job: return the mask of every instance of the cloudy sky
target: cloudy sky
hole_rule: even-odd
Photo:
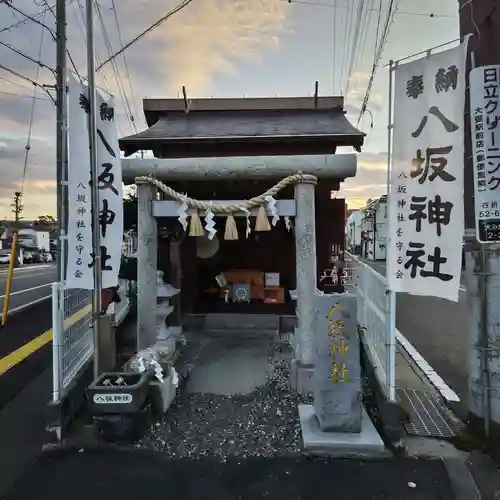
[[[186,85],[190,97],[214,97],[305,96],[312,94],[315,80],[319,81],[320,95],[346,94],[348,117],[356,123],[373,64],[379,2],[383,2],[383,19],[389,0],[366,0],[360,29],[356,49],[352,49],[356,31],[354,22],[360,0],[302,0],[290,3],[286,0],[193,0],[190,4],[126,51],[126,62],[123,57],[116,58],[116,67],[108,63],[98,75],[98,86],[116,95],[120,110],[119,135],[128,135],[145,127],[140,105],[142,97],[177,97],[182,85]],[[33,85],[18,75],[23,75],[42,84],[54,85],[55,44],[50,31],[27,19],[4,4],[0,4],[0,64],[19,74],[13,74],[0,67],[0,218],[9,218],[13,191],[20,189],[26,162],[24,189],[24,217],[28,218],[55,213],[55,110],[52,102],[42,89],[37,90],[33,118],[31,122]],[[384,65],[391,59],[396,60],[456,38],[458,34],[457,0],[400,0],[380,63]],[[344,185],[342,192],[352,207],[360,207],[367,198],[380,195],[385,189],[388,69],[380,67],[373,86],[369,106],[373,119],[367,113],[359,126],[368,134],[364,152],[359,156],[358,175]],[[102,62],[121,47],[120,34],[124,44],[178,4],[180,0],[101,0],[95,22],[98,61]],[[86,75],[83,0],[69,0],[67,16],[70,54],[80,75]],[[35,20],[54,30],[54,17],[48,7],[56,0],[17,0],[12,3],[25,14],[33,15],[47,11]],[[25,163],[30,121],[32,125],[30,150]],[[44,63],[41,68],[28,58]]]

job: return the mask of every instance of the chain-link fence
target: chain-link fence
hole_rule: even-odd
[[[53,399],[58,400],[80,370],[90,358],[93,352],[92,307],[92,290],[66,289],[62,283],[53,283],[52,288],[53,330]]]

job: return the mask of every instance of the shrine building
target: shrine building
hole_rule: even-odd
[[[153,301],[153,292],[146,290],[162,262],[175,262],[168,280],[181,290],[179,304],[182,315],[206,315],[212,313],[242,313],[284,315],[303,315],[304,329],[310,318],[308,295],[314,294],[316,288],[328,292],[328,283],[319,278],[331,267],[332,254],[345,250],[345,199],[335,197],[345,179],[356,175],[356,153],[361,151],[365,135],[346,120],[343,97],[314,97],[278,98],[191,99],[143,99],[143,109],[149,129],[119,140],[120,148],[127,157],[122,160],[124,184],[135,184],[138,177],[151,176],[176,192],[206,203],[240,205],[244,201],[261,195],[284,178],[299,174],[314,176],[315,182],[298,179],[275,194],[277,224],[255,230],[257,209],[250,209],[251,217],[241,209],[232,214],[215,213],[215,237],[210,239],[205,235],[190,236],[188,227],[184,232],[177,220],[181,203],[143,180],[138,183],[138,231],[139,235],[138,296],[139,329],[155,320],[147,318],[149,303]],[[238,236],[233,230],[231,239],[225,239],[226,219],[233,214]],[[349,147],[352,153],[336,154],[339,147]],[[142,151],[146,153],[144,159],[128,157]],[[274,213],[267,204],[265,209],[270,222]],[[198,209],[200,219],[203,225],[206,210]],[[197,207],[189,206],[188,216],[192,216]],[[246,236],[248,220],[252,231]]]

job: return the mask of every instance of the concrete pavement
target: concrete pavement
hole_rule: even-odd
[[[361,500],[394,499],[436,500],[456,498],[445,466],[441,460],[419,460],[411,458],[394,458],[389,460],[367,461],[351,459],[315,459],[303,456],[218,460],[208,456],[193,460],[172,459],[162,453],[140,450],[109,450],[96,451],[67,451],[47,453],[33,462],[22,479],[4,496],[4,500],[24,500],[34,497],[45,500],[89,500],[136,500],[146,495],[163,500],[212,500],[254,500],[264,498],[271,500],[293,499],[312,500],[352,499]]]
[[[458,395],[462,401],[466,401],[468,391],[467,368],[468,319],[465,288],[461,287],[460,297],[457,303],[438,298],[412,295],[398,292],[396,300],[396,327],[440,376]],[[385,277],[386,273],[385,262],[360,259]]]
[[[56,279],[56,264],[36,264],[22,267],[15,269],[12,285],[9,306],[9,310],[11,313],[22,309],[27,305],[43,298],[49,298],[51,295],[51,285]],[[0,269],[0,307],[3,308],[8,270],[5,267]]]

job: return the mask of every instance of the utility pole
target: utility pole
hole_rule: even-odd
[[[469,92],[466,92],[466,99],[464,137],[465,142],[464,165],[464,184],[465,245],[466,257],[465,280],[467,292],[467,309],[470,316],[470,328],[468,342],[468,361],[469,391],[467,405],[471,423],[487,436],[500,436],[500,350],[498,343],[497,325],[500,324],[500,311],[498,307],[500,283],[500,244],[479,244],[475,234],[474,179],[473,152],[471,138],[471,125]],[[458,0],[461,37],[472,34],[469,43],[469,53],[467,75],[472,68],[500,64],[500,4],[498,0]]]
[[[65,0],[57,0],[56,5],[56,102],[57,109],[56,116],[56,159],[57,181],[57,220],[59,229],[58,252],[57,281],[62,284],[65,279],[66,231],[67,231],[67,187],[68,171],[67,167],[68,163],[67,158],[67,46],[66,23],[66,5]]]
[[[11,204],[13,215],[14,213],[14,219],[16,223],[16,229],[17,227],[17,223],[22,219],[21,214],[24,208],[23,204],[22,203],[22,193],[18,191],[17,190],[14,194],[13,203]]]
[[[90,176],[91,182],[92,228],[93,252],[93,267],[94,285],[92,305],[93,317],[94,359],[94,375],[95,379],[100,373],[100,323],[102,280],[102,268],[100,246],[99,201],[98,174],[97,143],[97,100],[95,76],[95,45],[94,22],[94,0],[86,0],[87,55],[88,87],[90,108],[89,119]]]

